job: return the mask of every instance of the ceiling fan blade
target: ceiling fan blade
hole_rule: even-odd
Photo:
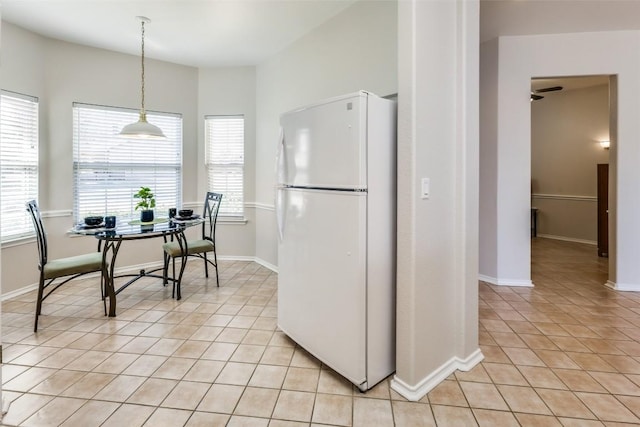
[[[533,94],[531,94],[531,100],[539,100],[544,98],[544,96]]]
[[[542,93],[546,92],[559,91],[563,89],[563,87],[561,86],[555,86],[553,87],[549,87],[536,90],[533,91],[536,93]]]

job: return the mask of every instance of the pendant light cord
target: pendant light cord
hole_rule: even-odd
[[[122,137],[129,139],[145,139],[164,140],[166,137],[160,128],[146,121],[145,98],[145,24],[150,22],[150,19],[144,16],[138,16],[135,18],[141,20],[141,107],[138,121],[130,124],[123,127],[119,134]]]
[[[146,121],[145,100],[145,59],[144,61],[145,56],[144,49],[145,21],[142,19],[141,24],[142,31],[141,29],[142,36],[141,41],[142,39],[141,46],[141,115]]]

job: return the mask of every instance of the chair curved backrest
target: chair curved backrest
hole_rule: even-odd
[[[27,212],[29,212],[33,222],[36,234],[39,257],[39,269],[42,270],[46,264],[48,257],[47,240],[40,212],[36,200],[31,200],[26,203]]]
[[[104,291],[108,278],[107,273],[107,269],[103,255],[99,251],[94,253],[56,259],[51,260],[47,266],[48,256],[47,239],[38,205],[35,200],[26,201],[26,207],[32,219],[36,233],[39,256],[39,261],[40,279],[39,277],[34,327],[34,332],[38,331],[38,318],[41,313],[43,301],[61,286],[73,279],[88,273],[102,271],[100,284],[103,292],[102,296],[106,314],[106,304]],[[59,278],[65,278],[60,281],[55,280]]]
[[[219,209],[223,194],[212,192],[207,192],[204,205],[203,217],[207,220],[203,224],[203,239],[212,241],[215,246],[215,235],[216,225]]]

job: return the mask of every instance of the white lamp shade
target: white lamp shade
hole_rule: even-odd
[[[138,122],[132,123],[124,127],[119,134],[120,137],[131,139],[166,139],[166,137],[160,128],[146,121],[146,117],[141,114]]]
[[[141,32],[142,36],[141,55],[141,107],[139,115],[139,120],[136,122],[125,126],[119,134],[120,137],[130,139],[148,139],[157,140],[166,139],[166,137],[160,128],[147,122],[145,109],[144,76],[144,24],[150,22],[149,18],[142,16],[137,17],[141,22]]]

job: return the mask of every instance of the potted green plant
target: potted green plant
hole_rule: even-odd
[[[153,209],[156,205],[156,203],[154,195],[149,187],[142,186],[138,192],[133,195],[133,198],[140,199],[135,207],[135,210],[141,209],[141,222],[152,222],[154,218],[154,213]]]

